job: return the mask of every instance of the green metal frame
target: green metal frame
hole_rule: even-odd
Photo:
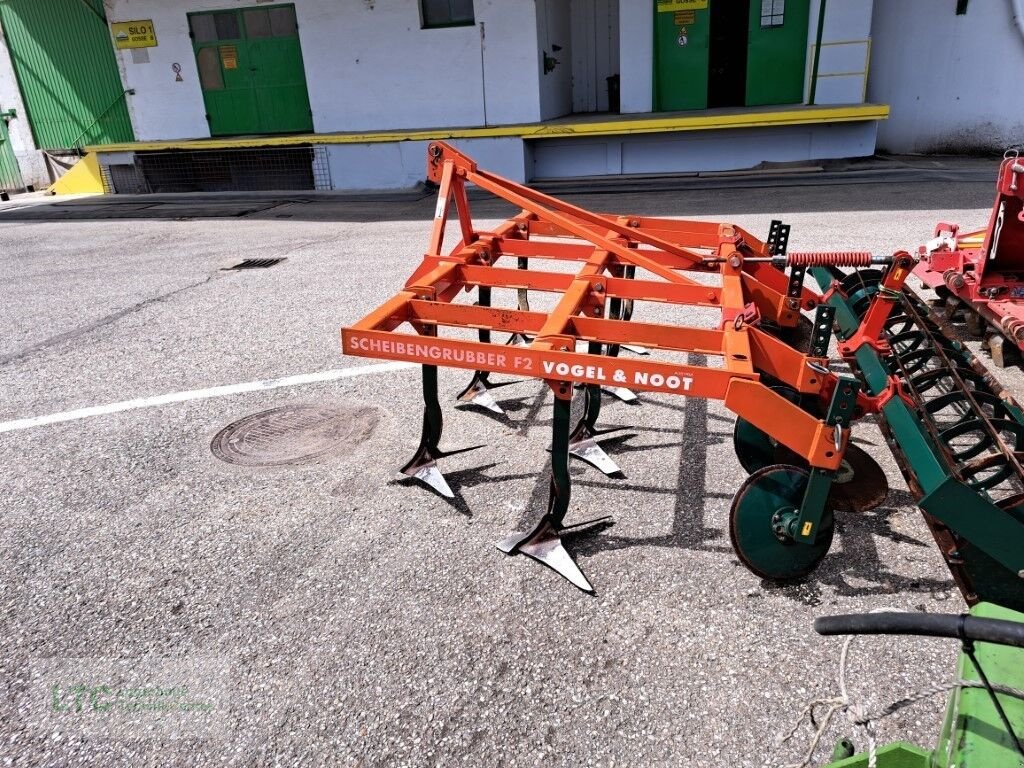
[[[905,742],[897,742],[877,748],[878,768],[1019,768],[1023,761],[1005,729],[989,694],[984,688],[955,688],[949,696],[942,728],[934,749],[929,751]],[[1024,691],[1024,650],[985,643],[974,643],[974,652],[991,683]],[[1024,623],[1024,614],[983,601],[970,610],[972,616],[1013,621]],[[1015,697],[996,693],[1016,733],[1024,733],[1024,701]],[[956,680],[980,682],[980,676],[966,653],[961,652],[956,669]],[[868,753],[861,753],[828,763],[827,768],[868,768]]]
[[[995,595],[1017,595],[1020,602],[1013,603],[1011,607],[1020,607],[1024,602],[1024,555],[1024,523],[1015,516],[999,508],[987,497],[968,487],[951,476],[941,451],[926,431],[914,410],[901,397],[892,397],[883,405],[881,412],[923,493],[918,505],[925,512],[959,534],[983,552],[982,556],[999,566],[998,571],[985,575],[986,591],[977,590],[981,599],[994,599]],[[878,396],[889,388],[890,372],[879,353],[868,344],[862,344],[855,352],[855,362],[870,395]],[[836,309],[836,321],[841,337],[848,338],[859,328],[860,320],[840,292],[833,291],[827,302]],[[824,292],[830,289],[834,275],[826,268],[814,267],[811,273]],[[961,343],[953,342],[953,350],[969,363],[974,357]],[[1009,413],[1024,425],[1024,416],[1019,407],[1010,405]]]

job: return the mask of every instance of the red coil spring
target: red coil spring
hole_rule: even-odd
[[[851,267],[863,267],[870,266],[872,262],[872,256],[871,252],[842,251],[838,252],[799,252],[787,254],[787,266],[828,266]]]

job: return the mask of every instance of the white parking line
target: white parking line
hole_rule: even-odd
[[[315,373],[187,391],[130,400],[104,405],[90,407],[43,416],[0,422],[0,433],[8,432],[139,409],[190,401],[221,397],[250,392],[305,385],[369,375],[401,371],[417,367],[417,364],[402,362],[383,363],[329,370]]]

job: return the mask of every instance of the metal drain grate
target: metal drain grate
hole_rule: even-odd
[[[283,258],[245,259],[240,263],[225,269],[228,271],[251,269],[262,269],[272,267],[286,260]]]
[[[222,429],[214,438],[210,449],[216,457],[228,463],[245,466],[264,467],[303,463],[329,453],[349,453],[372,434],[378,420],[378,412],[370,407],[332,408],[303,405],[291,405],[257,413],[243,418]]]

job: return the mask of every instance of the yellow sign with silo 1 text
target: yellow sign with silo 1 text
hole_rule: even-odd
[[[119,49],[142,48],[154,47],[158,45],[152,20],[137,20],[124,22],[113,22],[111,26],[115,47]]]
[[[701,10],[707,9],[709,0],[657,0],[657,11],[660,13],[684,11]]]

